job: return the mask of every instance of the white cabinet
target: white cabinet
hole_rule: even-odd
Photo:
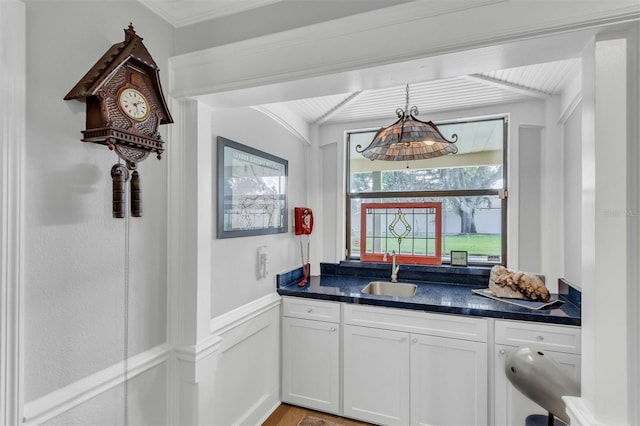
[[[339,414],[340,406],[340,304],[299,298],[291,299],[285,297],[283,301],[282,344],[282,401],[301,406],[330,413]]]
[[[409,425],[409,333],[346,325],[344,325],[344,415],[377,424],[394,425]]]
[[[504,372],[506,356],[510,350],[523,345],[535,346],[557,361],[578,382],[580,378],[580,358],[581,336],[579,327],[485,318],[336,302],[294,297],[283,297],[282,401],[296,405],[382,425],[480,426],[484,425],[507,426],[524,425],[529,414],[546,414],[545,410],[520,393],[509,381]]]
[[[379,424],[393,425],[487,425],[487,327],[485,319],[428,313],[417,311],[354,305],[344,305],[344,415]]]
[[[494,396],[495,426],[501,426],[524,425],[527,416],[533,414],[547,414],[547,411],[526,397],[511,384],[504,371],[505,362],[509,351],[520,346],[530,346],[543,350],[546,355],[558,362],[567,374],[579,383],[580,379],[580,331],[578,327],[498,320],[495,324],[495,374],[494,378],[495,388]]]
[[[411,423],[415,425],[487,425],[487,392],[488,388],[487,365],[487,343],[413,334],[411,340]]]

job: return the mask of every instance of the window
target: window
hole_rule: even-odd
[[[347,147],[348,151],[346,200],[347,212],[347,251],[349,259],[367,259],[361,252],[361,207],[363,203],[440,203],[442,209],[441,230],[441,261],[449,264],[451,250],[468,251],[469,264],[492,264],[506,262],[506,201],[505,196],[506,176],[507,117],[436,123],[444,136],[449,138],[454,134],[458,135],[458,154],[412,162],[392,161],[370,161],[356,151],[356,147],[365,148],[374,136],[375,130],[351,132],[347,133]],[[400,244],[396,247],[385,239],[387,249],[409,254],[401,251]],[[402,250],[410,244],[402,243]]]

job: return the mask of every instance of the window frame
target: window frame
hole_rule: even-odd
[[[362,129],[345,132],[345,167],[346,175],[344,192],[345,196],[345,256],[347,260],[360,261],[359,257],[353,256],[351,252],[351,227],[352,223],[351,212],[352,201],[359,199],[364,201],[377,199],[385,203],[384,199],[394,198],[394,199],[427,197],[432,198],[456,196],[498,196],[501,201],[501,260],[497,262],[469,262],[468,266],[489,266],[495,264],[507,264],[507,234],[508,174],[508,136],[509,114],[503,114],[476,118],[469,118],[434,122],[437,126],[456,123],[466,123],[499,120],[503,120],[503,157],[502,161],[503,171],[503,187],[496,189],[439,190],[378,192],[351,192],[350,149],[351,134],[373,133],[378,129]],[[450,260],[443,259],[442,265],[450,265]],[[356,222],[360,223],[359,217]]]

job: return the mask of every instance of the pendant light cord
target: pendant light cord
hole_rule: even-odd
[[[405,110],[405,114],[409,114],[409,86],[407,83],[406,88],[406,99]]]

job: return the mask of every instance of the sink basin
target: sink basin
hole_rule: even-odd
[[[417,285],[406,283],[394,283],[382,281],[372,281],[360,291],[363,293],[377,295],[381,295],[403,297],[411,297],[415,295]]]

